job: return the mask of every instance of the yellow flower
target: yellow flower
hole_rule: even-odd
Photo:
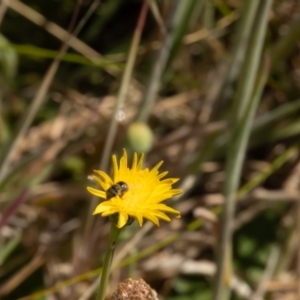
[[[141,227],[145,217],[159,227],[159,218],[170,222],[170,218],[164,213],[169,213],[173,214],[180,219],[180,212],[162,203],[164,201],[173,196],[181,193],[182,191],[178,189],[172,189],[172,185],[180,179],[174,178],[162,179],[168,172],[159,173],[158,169],[162,165],[163,161],[159,162],[155,167],[150,170],[142,167],[144,156],[143,152],[138,159],[137,153],[134,153],[133,160],[131,168],[128,167],[127,153],[124,148],[119,166],[115,155],[112,156],[113,172],[113,179],[104,172],[96,170],[94,171],[98,176],[92,175],[93,179],[101,186],[104,191],[95,189],[90,187],[87,188],[90,193],[106,200],[100,203],[96,208],[93,214],[101,213],[103,217],[115,214],[119,214],[117,227],[121,228],[125,226],[130,217],[135,218]],[[128,190],[122,194],[114,196],[108,199],[106,191],[118,182],[123,182],[128,186]]]

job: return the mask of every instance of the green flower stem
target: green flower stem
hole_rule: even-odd
[[[101,279],[100,282],[97,296],[96,300],[104,300],[110,272],[110,269],[113,257],[116,244],[119,235],[121,231],[121,229],[117,228],[115,224],[112,223],[110,232],[109,236],[108,247],[107,247],[103,266],[102,271]]]

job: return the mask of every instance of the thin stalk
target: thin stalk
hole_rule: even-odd
[[[110,272],[110,268],[112,263],[114,253],[117,240],[120,233],[121,229],[117,228],[112,222],[109,237],[108,245],[106,251],[103,268],[102,269],[101,279],[100,282],[97,296],[96,300],[104,300]]]
[[[234,211],[235,213],[236,194],[240,181],[242,167],[249,138],[254,115],[257,109],[263,86],[259,86],[254,91],[255,82],[261,57],[263,44],[266,32],[268,18],[272,2],[272,0],[268,0],[260,3],[260,7],[258,11],[257,21],[253,29],[248,51],[247,55],[248,59],[245,64],[243,73],[238,88],[233,115],[234,123],[227,155],[226,172],[227,176],[224,185],[224,193],[225,199],[224,208],[221,221],[221,233],[219,241],[216,278],[213,300],[229,299],[230,295],[231,272],[232,260],[232,253],[231,249],[232,245],[233,223]]]

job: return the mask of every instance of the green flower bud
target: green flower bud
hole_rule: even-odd
[[[128,130],[127,135],[127,139],[129,143],[129,144],[133,151],[141,152],[145,152],[146,153],[151,149],[153,142],[153,135],[152,131],[148,125],[142,122],[137,122],[132,124],[131,124]]]

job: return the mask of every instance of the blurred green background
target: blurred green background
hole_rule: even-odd
[[[216,296],[218,288],[213,270],[221,268],[220,256],[222,236],[228,227],[234,237],[226,242],[232,246],[232,281],[230,299],[300,299],[300,205],[299,201],[300,67],[299,37],[300,33],[299,3],[295,0],[284,1],[208,0],[135,0],[27,1],[11,0],[0,2],[0,229],[0,299],[94,299],[93,283],[99,273],[107,240],[109,220],[98,215],[93,217],[90,213],[98,202],[87,193],[86,186],[94,184],[87,179],[94,169],[110,170],[111,153],[120,154],[124,147],[130,152],[145,151],[149,168],[164,159],[162,170],[168,170],[170,177],[180,177],[179,187],[184,191],[183,195],[167,202],[183,213],[181,219],[161,224],[160,228],[130,226],[123,232],[115,260],[122,265],[112,272],[109,288],[111,294],[126,277],[142,278],[156,291],[161,299],[173,300],[224,299],[228,296]],[[226,203],[233,203],[233,212],[224,208],[224,198]],[[230,202],[227,191],[234,191],[234,201]]]

